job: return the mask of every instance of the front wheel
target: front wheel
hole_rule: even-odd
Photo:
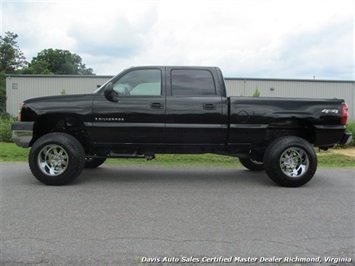
[[[85,152],[80,142],[75,138],[69,134],[56,132],[47,134],[38,139],[33,145],[29,155],[29,166],[34,176],[41,182],[47,185],[51,185],[55,186],[68,184],[78,177],[84,168],[85,158]]]
[[[301,138],[293,136],[285,136],[287,137],[282,137],[272,142],[267,149],[264,155],[264,164],[266,173],[273,181],[282,186],[287,187],[298,187],[303,185],[310,181],[316,172],[317,166],[317,157],[313,148],[312,145],[305,140]]]

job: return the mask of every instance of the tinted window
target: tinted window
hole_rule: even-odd
[[[177,70],[171,70],[172,94],[173,96],[184,95],[216,95],[216,92],[213,78],[211,73],[207,70]]]
[[[154,69],[147,69],[145,70],[136,70],[129,72],[123,76],[113,84],[114,90],[121,96],[161,96],[161,74],[160,70]]]

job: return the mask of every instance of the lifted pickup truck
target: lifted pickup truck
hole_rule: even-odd
[[[211,153],[237,157],[244,166],[253,171],[266,171],[267,175],[279,185],[293,187],[302,186],[314,176],[317,166],[317,158],[313,147],[328,149],[338,143],[345,144],[351,141],[352,135],[344,132],[348,116],[346,103],[340,99],[306,99],[239,97],[227,97],[223,75],[218,67],[203,67],[153,66],[130,68],[115,76],[92,94],[45,97],[27,100],[22,103],[18,122],[12,123],[13,141],[20,147],[32,147],[29,156],[29,166],[34,176],[40,181],[48,185],[65,185],[79,176],[84,167],[91,168],[99,167],[107,158],[134,158],[143,157],[154,160],[155,154],[192,154]]]

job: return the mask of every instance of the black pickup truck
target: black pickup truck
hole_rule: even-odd
[[[18,122],[12,123],[13,141],[20,147],[32,147],[29,156],[29,165],[34,177],[48,185],[65,185],[79,176],[84,167],[91,168],[99,167],[107,158],[139,158],[154,159],[155,154],[192,154],[211,153],[237,157],[244,166],[253,171],[265,171],[270,178],[281,186],[297,187],[306,183],[314,176],[317,166],[317,158],[313,148],[328,149],[338,143],[345,144],[351,141],[352,135],[344,132],[348,116],[346,103],[340,99],[305,99],[246,97],[227,97],[223,75],[218,67],[203,67],[153,66],[130,68],[115,76],[92,94],[45,97],[26,100],[21,105]]]

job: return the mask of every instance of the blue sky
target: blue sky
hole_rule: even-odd
[[[207,65],[219,66],[227,77],[281,78],[324,79],[354,80],[355,6],[355,0],[245,0],[202,0],[157,1],[152,0],[106,1],[13,1],[1,0],[1,34],[10,31],[18,34],[18,44],[29,62],[40,51],[50,48],[65,49],[81,56],[84,63],[99,75],[113,75],[128,67],[142,65]]]

